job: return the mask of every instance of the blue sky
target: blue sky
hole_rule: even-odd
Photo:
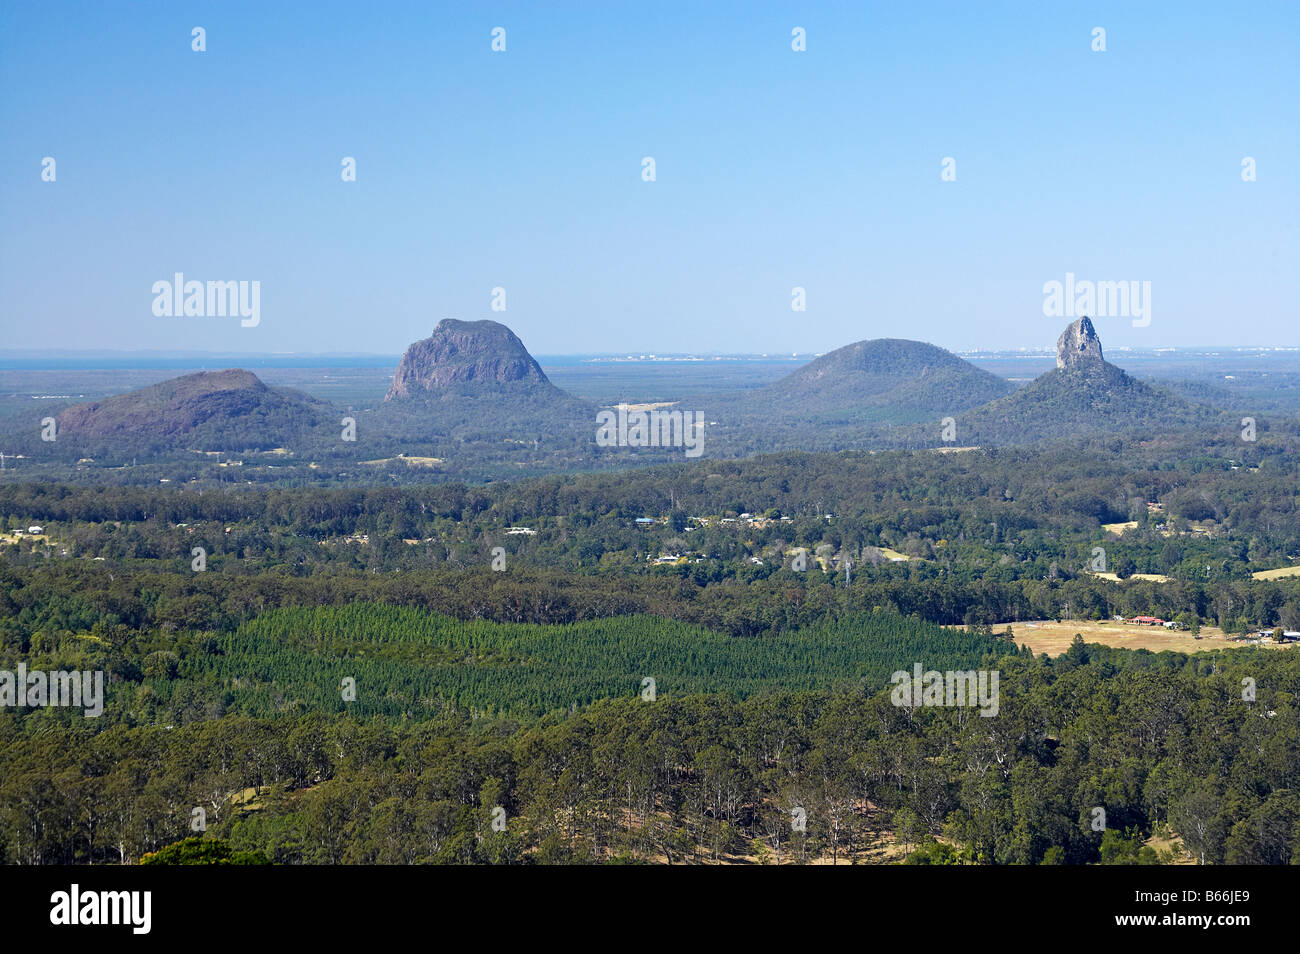
[[[1126,317],[1097,321],[1105,346],[1300,345],[1300,108],[1300,5],[1163,3],[825,4],[39,3],[2,3],[0,26],[0,347],[398,352],[445,317],[504,320],[534,352],[822,351],[866,337],[910,337],[957,349],[1051,345],[1065,321],[1044,316],[1042,285],[1072,272],[1080,279],[1151,281],[1151,324],[1136,329]],[[179,271],[188,279],[261,281],[261,321],[154,317],[152,284]],[[342,157],[356,157],[357,182],[340,181]],[[790,310],[792,287],[807,288],[807,312]],[[1241,181],[1242,157],[1255,157],[1258,181]],[[791,51],[793,27],[806,28],[807,52]],[[641,181],[642,157],[655,157],[657,181]],[[940,181],[943,157],[956,159],[957,181]],[[206,29],[206,52],[191,51],[192,27]],[[494,26],[506,28],[506,52],[490,50]],[[56,158],[56,182],[41,181],[43,157]],[[495,286],[506,288],[506,312],[490,310]],[[1106,28],[1106,52],[1091,50],[1095,26]]]

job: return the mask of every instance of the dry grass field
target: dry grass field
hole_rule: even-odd
[[[1170,578],[1163,575],[1155,574],[1133,573],[1129,579],[1161,583],[1165,583],[1170,582]],[[1118,576],[1114,573],[1108,572],[1098,572],[1093,574],[1096,577],[1114,582],[1122,582]]]
[[[1230,648],[1239,648],[1242,644],[1228,640],[1218,627],[1202,625],[1199,639],[1184,631],[1167,630],[1163,628],[1111,621],[1071,620],[1060,622],[1052,620],[1037,620],[994,625],[994,633],[1001,633],[1009,624],[1012,628],[1015,643],[1028,645],[1034,652],[1056,656],[1067,649],[1076,633],[1082,635],[1085,642],[1130,649],[1145,649],[1155,652],[1166,650],[1189,653]],[[1282,650],[1289,646],[1273,646]]]
[[[0,543],[13,544],[11,543],[34,542],[48,543],[48,534],[11,533],[0,532]]]
[[[1297,565],[1252,573],[1252,578],[1258,580],[1274,579],[1291,576],[1300,575],[1300,565]]]
[[[409,467],[436,467],[444,463],[443,458],[415,456],[402,454],[397,457],[362,461],[357,462],[363,465],[373,465],[378,466],[396,462],[404,463]]]

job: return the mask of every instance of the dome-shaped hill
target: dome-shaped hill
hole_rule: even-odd
[[[810,411],[866,405],[932,409],[956,413],[1001,397],[1012,390],[1011,384],[937,346],[917,341],[887,338],[861,341],[829,352],[764,389],[768,394]]]
[[[130,436],[133,440],[189,446],[211,445],[233,450],[286,445],[323,420],[325,404],[297,391],[268,387],[255,375],[239,368],[220,371],[194,373],[100,400],[68,407],[57,416],[59,440],[91,440]]]

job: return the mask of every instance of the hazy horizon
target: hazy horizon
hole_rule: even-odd
[[[119,360],[134,356],[159,361],[192,358],[254,359],[264,361],[279,358],[307,359],[312,358],[399,361],[403,352],[289,351],[277,352],[165,349],[44,349],[0,348],[0,370],[4,369],[4,360],[92,360],[98,357]],[[540,362],[568,359],[608,360],[615,362],[669,361],[673,360],[750,359],[775,361],[808,360],[829,352],[807,349],[788,353],[748,351],[720,352],[653,352],[647,349],[632,349],[632,351],[529,353]],[[1126,355],[1187,354],[1205,355],[1268,352],[1287,353],[1300,352],[1300,345],[1251,345],[1197,344],[1184,346],[1122,346],[1105,349]],[[955,355],[1003,355],[1052,356],[1056,350],[1053,346],[950,349]]]

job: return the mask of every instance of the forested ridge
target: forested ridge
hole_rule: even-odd
[[[450,709],[417,721],[305,712],[260,719],[237,715],[179,725],[118,725],[96,732],[85,723],[48,722],[33,732],[12,714],[1,717],[0,843],[7,863],[130,861],[189,835],[194,808],[205,809],[209,836],[280,863],[539,862],[758,860],[866,860],[891,843],[923,863],[1138,863],[1158,860],[1143,838],[1156,831],[1175,830],[1198,861],[1289,864],[1300,846],[1298,655],[1245,650],[1210,659],[1098,650],[1080,645],[1056,660],[1002,656],[1002,709],[990,720],[966,709],[895,707],[885,691],[768,692],[741,699],[728,694],[617,698],[523,723]],[[797,807],[806,812],[806,831],[791,831],[790,814]],[[1242,701],[1241,679],[1256,680],[1257,701]],[[1099,807],[1108,819],[1103,832],[1091,824]]]

